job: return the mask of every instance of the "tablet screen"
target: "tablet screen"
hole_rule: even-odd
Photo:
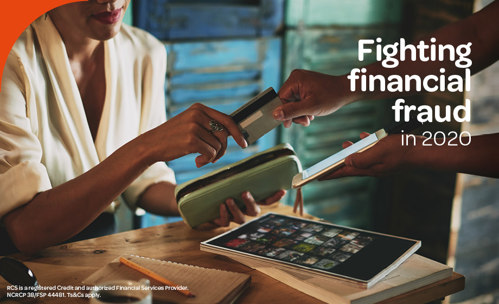
[[[237,228],[203,243],[205,245],[218,247],[228,250],[246,254],[263,259],[271,260],[293,265],[299,267],[363,281],[368,281],[403,256],[412,254],[420,245],[419,241],[402,238],[361,230],[298,218],[270,213]]]

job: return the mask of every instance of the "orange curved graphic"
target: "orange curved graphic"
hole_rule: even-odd
[[[0,1],[0,27],[2,32],[0,42],[0,86],[6,59],[13,45],[24,29],[25,29],[37,18],[43,14],[56,7],[69,3],[81,1],[82,0],[26,0],[22,1]]]

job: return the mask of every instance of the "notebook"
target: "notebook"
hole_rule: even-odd
[[[250,284],[251,278],[249,275],[245,274],[178,263],[137,256],[123,256],[127,259],[162,276],[179,285],[186,286],[196,297],[187,297],[173,290],[156,290],[152,288],[154,302],[179,303],[233,303]],[[149,279],[152,286],[162,286],[162,284],[125,265],[121,264],[118,257],[114,260],[85,279],[82,284],[93,286],[100,283],[117,280],[139,280],[143,278]]]
[[[336,278],[357,287],[370,288],[397,267],[417,250],[421,245],[420,241],[383,234],[342,226],[272,213],[259,217],[232,230],[201,243],[201,250],[228,256],[236,260],[252,260],[268,267],[279,267],[310,274]]]

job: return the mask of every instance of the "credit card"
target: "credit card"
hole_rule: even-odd
[[[279,125],[281,123],[275,120],[272,115],[273,110],[283,104],[275,90],[270,87],[256,96],[244,105],[231,114],[232,118],[239,127],[249,145],[255,142],[261,137]]]

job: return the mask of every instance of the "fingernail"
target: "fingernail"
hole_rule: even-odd
[[[243,194],[244,198],[250,199],[248,198],[250,198],[250,194],[247,190],[246,192],[243,192]]]
[[[274,119],[279,120],[284,120],[284,113],[282,109],[276,109],[273,113],[273,115]]]
[[[217,159],[217,155],[216,155],[212,157],[207,163],[214,163]]]

